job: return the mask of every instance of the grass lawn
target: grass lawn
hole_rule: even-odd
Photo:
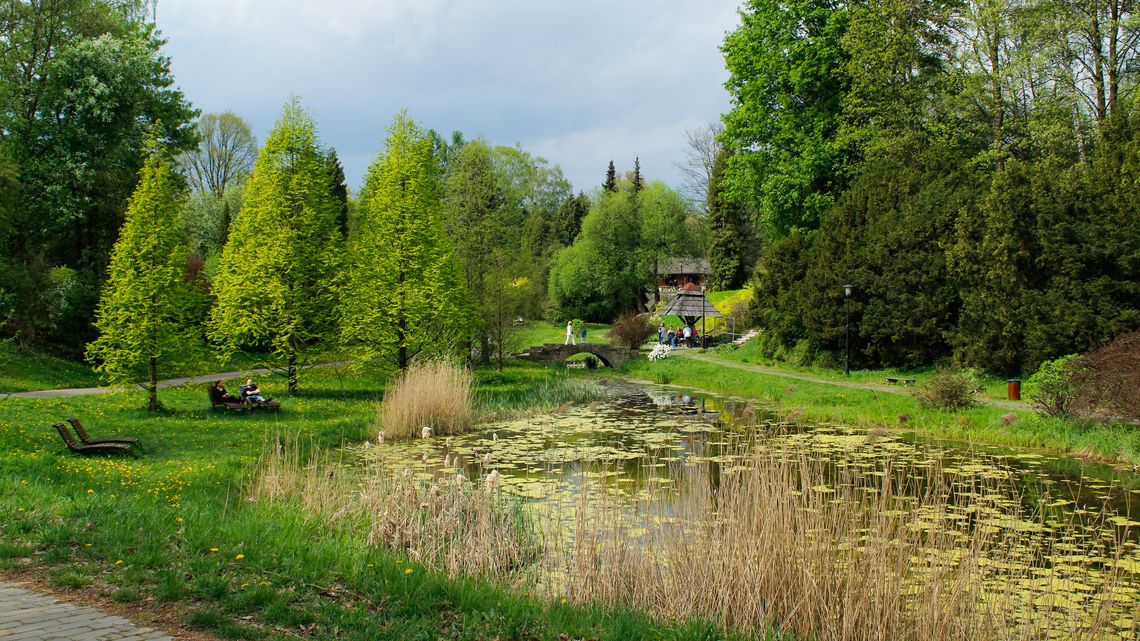
[[[758,340],[753,339],[734,349],[710,350],[707,354],[712,357],[727,361],[776,367],[782,370],[836,381],[847,380],[855,382],[885,384],[887,378],[910,379],[920,382],[935,372],[935,368],[931,366],[913,369],[904,369],[890,368],[871,370],[861,370],[853,369],[849,378],[844,376],[841,359],[834,367],[819,367],[808,365],[795,365],[785,361],[765,356],[760,353]],[[982,398],[1007,399],[1007,379],[993,375],[984,375],[979,382],[983,390],[981,394]]]
[[[626,365],[622,373],[651,381],[693,387],[717,393],[761,400],[783,414],[808,421],[837,422],[874,428],[904,429],[938,438],[973,443],[1045,449],[1078,456],[1087,455],[1140,465],[1140,429],[1126,425],[1109,425],[1041,416],[1028,409],[1013,412],[1002,408],[981,405],[955,414],[922,408],[910,394],[891,394],[781,378],[675,356],[656,362],[640,359]],[[880,383],[885,372],[859,373]],[[860,380],[853,371],[852,380]]]
[[[518,344],[527,347],[553,343],[560,344],[565,342],[566,322],[557,323],[541,320],[529,320],[517,329]],[[592,323],[586,323],[587,335],[587,341],[593,343],[609,343],[604,334],[612,327],[608,324]],[[575,324],[575,338],[580,341],[580,334],[581,326]]]
[[[632,612],[597,609],[558,600],[549,603],[476,578],[450,579],[418,565],[404,553],[368,545],[356,531],[331,529],[296,507],[245,501],[242,481],[267,446],[283,436],[323,449],[371,437],[381,383],[370,377],[333,368],[305,373],[300,398],[283,397],[280,383],[269,383],[267,392],[284,399],[281,413],[216,413],[209,411],[204,391],[197,385],[161,391],[164,414],[146,414],[140,392],[60,399],[0,399],[0,573],[33,573],[58,586],[96,591],[115,600],[174,613],[175,618],[227,639],[557,639],[561,637],[617,639],[702,639],[723,638],[707,625],[658,622]],[[479,405],[494,410],[556,401],[553,380],[577,374],[516,364],[503,372],[479,370]],[[141,438],[146,450],[140,458],[80,458],[68,454],[50,424],[69,416],[80,416],[94,436],[129,435]],[[545,398],[533,399],[528,390],[545,387]]]

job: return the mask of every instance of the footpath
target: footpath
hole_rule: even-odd
[[[174,637],[150,628],[137,626],[124,618],[107,614],[97,609],[63,603],[51,597],[40,595],[21,588],[18,584],[0,581],[0,640],[5,641],[174,641]]]
[[[848,388],[865,390],[880,393],[898,394],[907,395],[903,388],[886,384],[870,383],[828,379],[809,375],[789,372],[766,366],[728,361],[686,350],[677,350],[673,353],[683,357],[728,368],[752,372],[769,376]],[[1030,408],[1024,403],[1020,402],[996,399],[979,398],[978,403],[1005,409],[1025,411]]]

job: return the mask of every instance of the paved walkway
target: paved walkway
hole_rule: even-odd
[[[0,640],[5,641],[173,641],[172,637],[150,628],[136,626],[124,618],[107,614],[93,608],[62,603],[53,598],[30,592],[13,583],[0,581]]]
[[[821,384],[886,393],[907,395],[910,388],[905,388],[895,385],[836,380],[788,372],[775,368],[765,366],[728,361],[686,350],[678,350],[673,352],[684,357],[729,368],[753,372],[771,376]],[[1031,408],[1023,402],[996,399],[978,398],[978,403],[1013,410],[1026,410]]]

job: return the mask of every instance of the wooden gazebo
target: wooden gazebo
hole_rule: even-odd
[[[669,303],[661,312],[661,316],[678,316],[688,325],[692,327],[698,317],[702,319],[701,337],[705,336],[704,318],[709,317],[724,317],[721,313],[711,304],[699,286],[693,283],[688,283],[678,290],[676,298]]]

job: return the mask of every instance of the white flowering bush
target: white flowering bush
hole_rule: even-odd
[[[649,361],[656,361],[664,359],[670,356],[672,349],[668,344],[656,344],[648,356]]]

